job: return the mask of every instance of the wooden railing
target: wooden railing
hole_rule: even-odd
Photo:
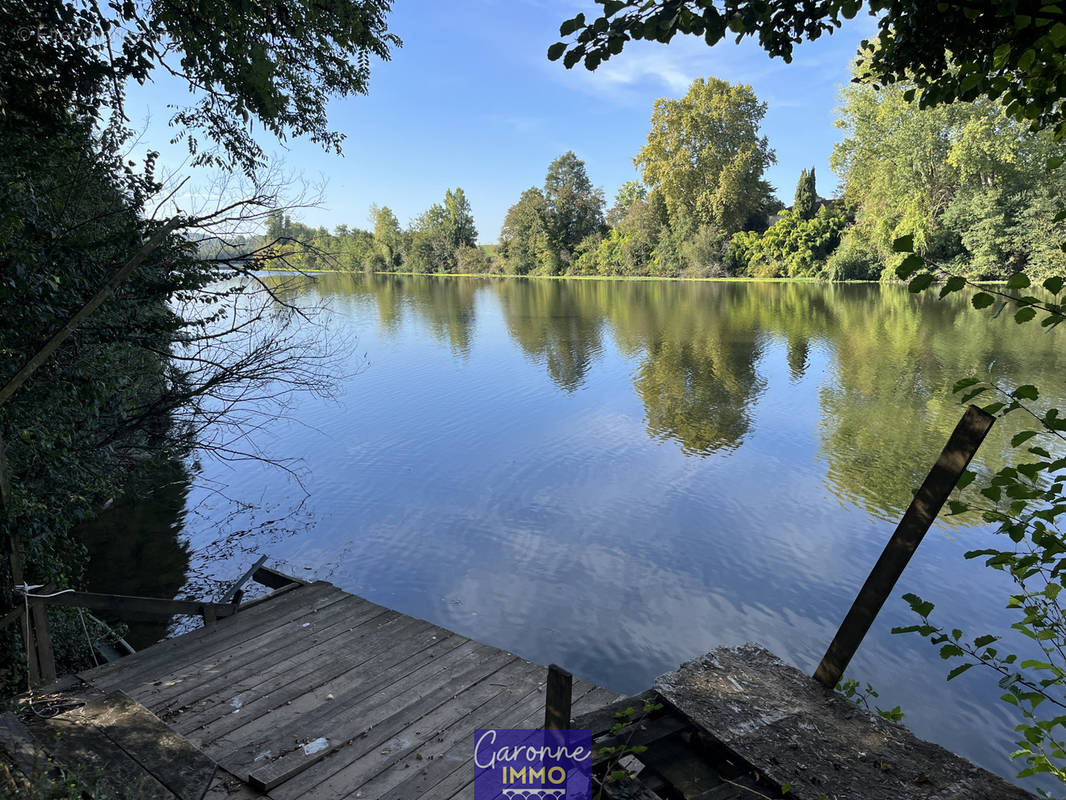
[[[205,626],[213,625],[218,619],[232,616],[240,610],[243,592],[242,587],[250,580],[274,590],[301,585],[305,582],[263,566],[266,559],[263,555],[239,578],[229,585],[222,595],[222,602],[172,599],[74,591],[57,592],[53,586],[44,586],[31,592],[16,586],[17,599],[22,602],[0,619],[0,629],[22,620],[27,657],[30,686],[34,688],[52,683],[57,679],[54,654],[46,610],[48,606],[74,607],[103,612],[122,620],[167,621],[178,615],[201,616]]]

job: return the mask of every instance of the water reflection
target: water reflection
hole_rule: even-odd
[[[182,538],[186,497],[190,486],[189,474],[180,462],[172,461],[152,469],[140,479],[130,495],[119,500],[95,519],[77,527],[71,534],[86,546],[90,555],[86,576],[86,590],[93,592],[167,598],[175,597],[186,583],[190,560],[188,545]],[[131,622],[126,640],[137,650],[157,641],[166,634],[168,622]]]
[[[302,292],[333,304],[338,334],[356,336],[373,366],[343,383],[336,402],[306,398],[263,433],[265,448],[305,460],[309,525],[282,539],[245,537],[246,553],[266,552],[278,567],[317,578],[535,660],[564,664],[580,675],[624,692],[644,689],[656,675],[715,646],[757,639],[803,669],[813,668],[905,506],[962,413],[950,392],[953,381],[979,370],[1002,382],[1035,383],[1063,397],[1061,337],[973,312],[963,296],[939,302],[895,286],[635,281],[557,281],[328,275],[303,281]],[[903,704],[913,729],[1006,774],[1014,721],[995,702],[1003,690],[972,672],[946,686],[942,661],[925,643],[890,635],[890,627],[914,621],[898,596],[889,601],[852,665],[856,676],[875,683],[888,705]],[[989,536],[989,529],[948,520],[926,539],[898,589],[928,596],[948,623],[979,631],[1010,631],[1003,576],[961,557]],[[277,473],[252,462],[233,474],[207,474],[257,502],[304,498]],[[996,467],[1020,418],[997,423],[979,456],[988,469]],[[191,530],[194,560],[213,559],[215,531]],[[200,566],[228,578],[246,565],[230,561]],[[248,531],[277,514],[271,510],[239,527]]]

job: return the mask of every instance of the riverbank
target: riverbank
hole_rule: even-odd
[[[275,274],[329,274],[358,276],[367,275],[405,277],[475,278],[490,279],[494,278],[511,279],[648,282],[657,281],[703,283],[760,283],[839,285],[906,285],[906,281],[893,280],[889,281],[857,280],[829,281],[811,277],[767,278],[737,276],[715,277],[667,276],[584,275],[549,275],[497,273],[474,273],[363,271],[312,269],[303,270],[263,268],[261,272]],[[1006,285],[1005,280],[970,280],[973,285],[989,286]]]

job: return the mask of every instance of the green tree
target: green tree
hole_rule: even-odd
[[[767,107],[758,100],[750,86],[728,83],[715,78],[695,80],[687,93],[681,100],[659,99],[655,103],[647,142],[634,161],[641,171],[644,183],[660,192],[672,218],[686,215],[698,224],[715,224],[726,234],[740,230],[751,213],[759,207],[770,193],[770,187],[762,178],[765,168],[776,161],[765,137],[759,135],[759,126]]]
[[[551,244],[561,254],[564,261],[568,261],[570,254],[582,240],[602,227],[604,199],[602,191],[593,187],[587,173],[585,165],[571,150],[556,159],[549,165],[545,179],[544,190]]]
[[[558,256],[552,245],[550,217],[547,201],[542,191],[535,186],[524,192],[518,202],[508,210],[500,236],[499,254],[508,271],[518,274],[527,274],[534,272],[554,274],[559,266]]]
[[[1044,169],[1049,160],[1066,156],[1066,147],[1047,133],[1032,133],[1009,117],[998,104],[985,100],[958,102],[922,109],[906,99],[909,87],[905,84],[879,88],[855,84],[842,90],[840,121],[846,137],[834,147],[831,163],[842,178],[845,198],[855,206],[861,237],[875,245],[886,262],[892,254],[892,240],[902,235],[913,235],[916,247],[956,270],[987,278],[1006,277],[1025,268],[1042,275],[1051,269],[1054,253],[1066,230],[1056,218],[1056,198],[1063,196],[1064,176]]]
[[[448,228],[448,237],[454,249],[462,247],[475,247],[477,242],[477,232],[470,204],[462,188],[457,187],[455,191],[447,190],[443,206]]]
[[[802,220],[810,220],[818,210],[818,199],[816,185],[815,168],[811,167],[809,173],[805,168],[801,173],[796,189],[793,206],[793,214]]]
[[[372,205],[370,209],[370,217],[373,228],[373,241],[376,252],[375,269],[387,271],[392,271],[400,267],[403,262],[403,236],[398,220],[390,208],[386,206],[380,207]]]
[[[606,220],[607,226],[614,227],[625,217],[636,202],[646,200],[648,195],[647,188],[640,182],[631,180],[623,183],[617,191],[614,202],[607,214]]]

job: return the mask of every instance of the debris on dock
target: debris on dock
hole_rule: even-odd
[[[920,739],[905,728],[861,708],[755,644],[717,649],[656,680],[654,689],[671,706],[778,787],[790,784],[789,799],[814,800],[822,796],[843,800],[1034,800],[1031,794],[935,744]]]

